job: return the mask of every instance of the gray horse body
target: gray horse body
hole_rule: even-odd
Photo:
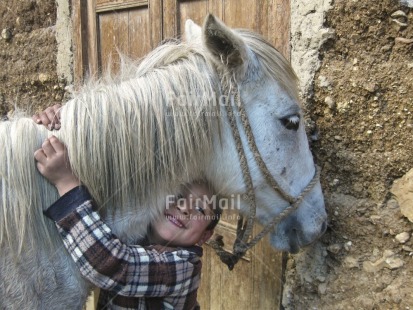
[[[24,250],[17,258],[13,255],[7,254],[7,248],[1,248],[0,271],[0,309],[5,310],[19,309],[24,310],[43,309],[67,309],[69,310],[82,308],[90,291],[91,287],[81,276],[77,268],[61,244],[58,248],[52,248],[42,249],[30,247]]]

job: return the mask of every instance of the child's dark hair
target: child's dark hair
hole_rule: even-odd
[[[211,206],[212,212],[213,210],[214,215],[211,220],[211,222],[207,227],[206,229],[209,230],[213,230],[216,226],[218,223],[220,219],[222,214],[222,210],[219,203],[220,199],[222,199],[219,195],[215,194],[214,194],[216,197],[216,203]]]

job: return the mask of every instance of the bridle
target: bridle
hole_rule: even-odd
[[[241,99],[240,92],[237,86],[237,90],[231,87],[230,95],[230,100],[225,105],[228,119],[236,146],[244,181],[247,187],[247,191],[244,197],[250,205],[248,217],[245,221],[242,216],[238,219],[236,239],[233,245],[233,253],[229,253],[223,249],[224,244],[221,235],[209,242],[220,258],[222,262],[226,264],[231,271],[237,262],[245,255],[246,251],[253,247],[283,219],[296,210],[304,198],[311,190],[319,180],[320,174],[320,169],[315,165],[315,173],[311,181],[297,197],[293,197],[283,190],[271,174],[260,153],[256,144],[245,108]],[[233,106],[237,106],[243,130],[247,138],[248,145],[253,154],[256,162],[265,178],[267,183],[271,185],[272,189],[280,194],[290,205],[282,211],[267,224],[264,227],[261,232],[252,238],[252,232],[256,214],[256,202],[252,179],[249,168],[236,120]]]

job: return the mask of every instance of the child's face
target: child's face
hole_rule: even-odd
[[[204,184],[192,184],[184,189],[182,193],[167,203],[165,211],[162,217],[152,224],[152,234],[150,237],[151,242],[172,246],[191,246],[197,244],[201,245],[211,237],[213,231],[207,229],[214,214],[209,203],[211,203],[212,194]]]

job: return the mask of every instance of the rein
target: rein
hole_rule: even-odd
[[[222,262],[226,264],[231,271],[237,263],[245,254],[250,249],[254,246],[282,220],[298,208],[303,199],[311,190],[319,180],[320,174],[319,168],[315,165],[315,173],[311,181],[297,197],[293,197],[283,190],[271,174],[260,153],[256,144],[249,121],[247,116],[238,89],[238,91],[231,91],[234,102],[238,103],[238,109],[243,129],[246,135],[248,144],[254,155],[254,158],[258,165],[268,184],[270,184],[273,190],[279,193],[290,205],[273,218],[267,225],[265,225],[261,232],[254,237],[252,235],[256,212],[256,202],[252,179],[245,152],[237,125],[232,102],[227,102],[226,107],[227,116],[235,143],[243,176],[247,189],[245,196],[250,205],[248,216],[246,220],[241,216],[238,221],[237,228],[236,239],[233,245],[233,253],[229,253],[223,249],[224,244],[222,236],[218,236],[215,240],[211,240],[210,244],[220,258]]]

